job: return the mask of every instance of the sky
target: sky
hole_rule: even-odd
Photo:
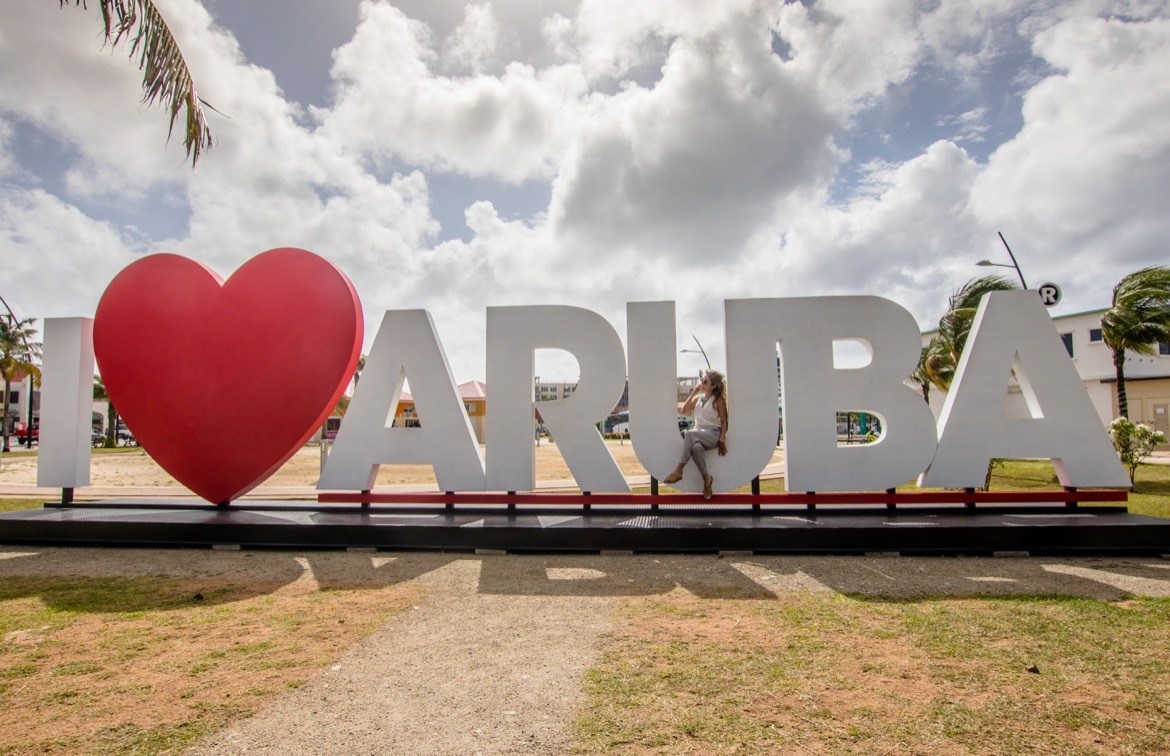
[[[486,306],[564,304],[596,310],[625,338],[625,303],[674,299],[680,351],[700,341],[717,366],[722,365],[724,298],[879,294],[908,308],[924,330],[934,326],[952,292],[973,276],[1012,269],[975,267],[979,259],[1010,263],[997,232],[1009,242],[1031,287],[1054,281],[1064,290],[1056,315],[1106,307],[1117,279],[1148,264],[1170,264],[1170,7],[1141,0],[830,0],[811,2],[569,0],[454,2],[158,0],[206,101],[216,144],[192,171],[178,138],[167,141],[167,114],[140,104],[140,76],[124,49],[102,49],[100,12],[41,0],[0,1],[0,293],[21,317],[91,316],[107,283],[124,267],[147,253],[172,252],[198,260],[226,276],[264,249],[295,245],[329,258],[351,277],[364,305],[367,350],[385,309],[429,309],[458,382],[484,378]],[[543,380],[574,380],[577,363],[562,353],[542,353],[536,367]],[[679,374],[702,368],[701,355],[680,353]]]

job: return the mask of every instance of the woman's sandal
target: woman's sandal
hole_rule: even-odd
[[[682,477],[682,473],[677,471],[672,473],[662,480],[662,483],[670,485],[676,483],[680,481]]]
[[[713,487],[713,477],[708,475],[709,476],[704,476],[704,481],[703,496],[704,500],[711,500],[713,496],[712,485]]]

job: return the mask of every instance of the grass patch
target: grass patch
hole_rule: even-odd
[[[1126,505],[1131,513],[1170,518],[1170,465],[1142,464],[1136,473],[1136,482]],[[1009,460],[993,474],[991,490],[1051,489],[1060,487],[1051,462],[1030,460]],[[1090,502],[1083,506],[1092,506]]]
[[[836,594],[790,594],[776,601],[709,600],[680,592],[629,602],[606,642],[601,660],[587,675],[587,700],[574,725],[579,750],[589,753],[789,753],[1162,753],[1170,739],[1170,655],[1150,652],[1170,644],[1170,599],[1134,599],[1119,605],[1093,599],[1049,598],[996,598],[896,601],[867,600]]]
[[[1170,598],[1138,598],[1115,603],[1087,598],[1011,597],[901,601],[871,600],[837,594],[786,594],[776,601],[702,599],[679,591],[656,599],[631,599],[605,643],[601,661],[587,674],[587,698],[573,726],[579,751],[590,753],[964,753],[1161,754],[1170,745],[1170,656],[1162,652],[1170,641]],[[1132,513],[1170,518],[1170,466],[1142,465],[1127,506]],[[993,474],[992,490],[1052,489],[1059,486],[1051,462],[1009,460]],[[784,492],[783,479],[761,481],[761,492]]]
[[[359,639],[381,626],[388,616],[420,599],[414,585],[388,585],[377,589],[292,587],[281,581],[270,584],[224,582],[216,579],[35,577],[8,576],[0,584],[0,710],[7,712],[0,724],[0,754],[41,752],[158,754],[177,752],[205,735],[255,711],[274,695],[297,687]]]
[[[100,447],[95,447],[91,449],[91,454],[95,455],[122,454],[142,452],[142,448],[138,446],[119,446],[110,448]],[[36,457],[39,451],[39,447],[30,450],[22,446],[19,447],[13,446],[11,451],[2,453],[3,459],[15,459]]]
[[[38,498],[0,498],[0,512],[12,511],[37,508],[41,508],[44,503],[44,499]]]

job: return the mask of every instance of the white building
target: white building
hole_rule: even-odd
[[[552,401],[570,397],[576,390],[577,386],[577,382],[543,382],[537,377],[534,383],[534,397],[536,401]]]
[[[10,431],[19,424],[38,424],[40,411],[40,389],[33,386],[30,377],[21,373],[9,385],[9,414],[7,421]],[[3,380],[0,378],[0,390],[3,390]],[[0,407],[4,402],[0,401]]]
[[[1101,318],[1107,310],[1100,309],[1079,313],[1053,317],[1053,323],[1065,344],[1092,403],[1104,426],[1119,415],[1116,392],[1116,374],[1110,348],[1102,341]],[[1170,342],[1154,345],[1155,355],[1145,356],[1127,352],[1124,368],[1130,420],[1145,423],[1170,436]],[[1014,378],[1010,378],[1005,410],[1007,417],[1027,417],[1027,410],[1019,387]],[[930,404],[937,418],[946,395],[933,388],[930,394]],[[934,331],[923,334],[925,346],[933,335]]]

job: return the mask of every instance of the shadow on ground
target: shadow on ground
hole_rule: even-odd
[[[699,555],[476,555],[461,553],[253,551],[223,551],[168,549],[30,548],[4,547],[0,549],[0,579],[7,588],[3,596],[39,595],[48,604],[75,611],[102,612],[176,608],[191,605],[197,589],[208,603],[227,602],[274,592],[299,580],[316,580],[316,590],[376,590],[416,580],[456,563],[474,561],[480,566],[478,592],[491,595],[586,597],[634,597],[666,594],[679,588],[703,599],[774,600],[794,592],[834,592],[863,599],[884,600],[1002,596],[1062,596],[1116,601],[1135,596],[1170,597],[1170,561],[1148,558],[949,558],[911,557]]]
[[[481,592],[571,596],[641,596],[664,593],[680,588],[704,598],[745,599],[774,599],[786,593],[802,591],[830,591],[867,599],[908,599],[998,596],[1063,596],[1117,601],[1133,596],[1170,596],[1170,562],[1155,559],[927,558],[752,556],[638,556],[513,556],[484,558],[480,586]]]

